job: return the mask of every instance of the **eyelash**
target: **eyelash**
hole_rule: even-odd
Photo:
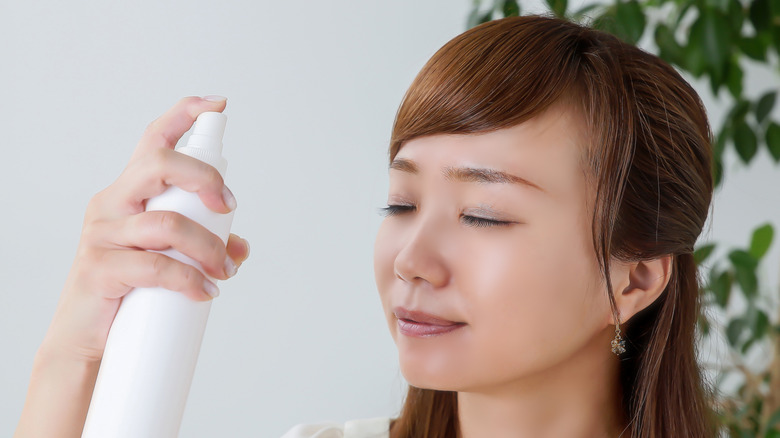
[[[460,216],[466,225],[479,228],[497,226],[504,226],[511,225],[513,222],[501,221],[477,217],[473,216],[464,215]],[[379,211],[380,215],[387,217],[394,216],[405,213],[414,211],[416,207],[412,205],[389,205],[386,207],[380,208]]]

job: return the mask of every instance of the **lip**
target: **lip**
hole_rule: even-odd
[[[442,335],[456,330],[466,325],[465,323],[448,320],[424,312],[418,311],[408,310],[402,307],[395,307],[393,312],[397,320],[397,324],[400,332],[406,336],[417,337],[428,337]]]

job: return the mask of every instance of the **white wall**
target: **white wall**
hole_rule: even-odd
[[[0,264],[0,435],[11,436],[21,411],[34,354],[45,333],[76,248],[84,208],[90,197],[116,179],[145,126],[182,96],[214,94],[229,96],[225,154],[230,163],[227,181],[240,203],[232,229],[252,242],[252,255],[237,277],[222,285],[222,296],[215,300],[182,427],[181,437],[244,436],[277,436],[295,423],[396,415],[403,391],[394,349],[386,330],[373,280],[372,247],[386,188],[386,146],[397,105],[416,72],[438,47],[463,30],[470,1],[256,1],[102,2],[41,0],[32,2],[5,2],[0,8],[0,83],[4,90],[0,107],[0,144],[5,155],[0,180],[2,206]],[[768,166],[759,172],[732,172],[731,190],[719,198],[712,237],[739,243],[746,239],[748,227],[769,219],[780,225],[780,195],[775,188],[752,192],[757,185],[778,184],[778,169]],[[778,249],[774,247],[772,267],[777,267]]]

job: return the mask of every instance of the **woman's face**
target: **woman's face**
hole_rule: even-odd
[[[436,135],[410,140],[400,150],[389,170],[388,216],[380,227],[375,246],[375,277],[390,330],[398,349],[402,373],[410,384],[425,388],[460,391],[506,384],[549,369],[589,349],[600,348],[609,351],[607,332],[611,314],[604,286],[601,281],[591,239],[591,190],[587,186],[580,159],[584,136],[583,123],[577,115],[558,104],[540,116],[514,127],[480,135]]]

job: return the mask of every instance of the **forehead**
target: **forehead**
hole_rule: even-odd
[[[486,133],[458,135],[445,134],[422,137],[408,141],[400,150],[395,159],[411,160],[416,164],[423,176],[442,176],[441,170],[448,167],[466,167],[489,168],[513,174],[531,181],[549,192],[569,192],[586,184],[582,158],[585,151],[587,137],[582,117],[562,105],[555,105],[540,115],[518,125]]]

